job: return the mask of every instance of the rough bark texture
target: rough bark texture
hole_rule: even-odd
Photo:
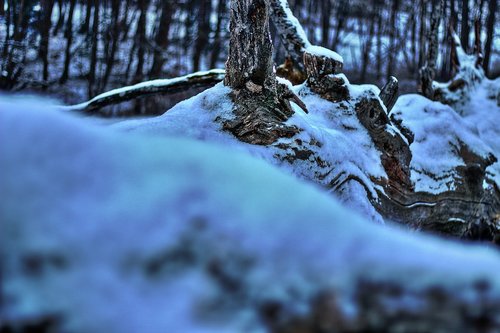
[[[269,2],[265,0],[232,0],[231,5],[231,15],[230,28],[232,32],[230,42],[229,56],[226,65],[226,73],[225,84],[233,89],[234,111],[235,119],[223,123],[223,128],[245,142],[263,145],[271,144],[281,138],[290,138],[299,132],[298,128],[283,124],[294,112],[288,100],[298,99],[286,85],[278,84],[273,68],[272,54],[273,48],[270,38],[269,23]]]
[[[270,1],[272,12],[272,20],[278,31],[282,41],[289,55],[293,61],[295,66],[297,66],[300,70],[304,71],[305,68],[302,62],[303,60],[303,55],[307,46],[310,42],[306,39],[306,35],[301,26],[293,23],[294,22],[290,18],[291,11],[286,1],[284,2],[280,0],[272,0]]]
[[[333,102],[337,102],[350,99],[348,88],[345,81],[342,76],[334,76],[340,69],[338,63],[328,58],[319,56],[306,52],[304,55],[304,60],[305,70],[307,74],[307,84],[312,90],[323,98]]]

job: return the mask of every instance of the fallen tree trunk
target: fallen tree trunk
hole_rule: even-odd
[[[108,106],[114,105],[139,98],[145,97],[157,94],[170,94],[188,90],[189,89],[201,87],[210,87],[224,80],[225,71],[217,69],[205,72],[199,72],[172,79],[161,79],[143,82],[135,85],[112,90],[97,96],[89,101],[77,105],[60,107],[65,111],[92,112]]]
[[[423,127],[408,121],[401,106],[394,107],[398,90],[397,80],[393,77],[379,93],[371,88],[353,88],[345,76],[337,73],[341,64],[335,54],[313,48],[301,48],[303,64],[307,79],[306,85],[298,90],[278,82],[272,68],[272,46],[269,36],[269,2],[262,0],[248,0],[231,3],[231,19],[232,35],[225,84],[230,88],[233,106],[232,117],[217,117],[215,121],[221,123],[222,129],[232,134],[243,142],[266,146],[275,151],[272,163],[290,164],[297,174],[337,193],[345,191],[349,183],[354,182],[362,186],[372,206],[386,219],[390,219],[417,229],[432,231],[463,238],[495,240],[500,232],[500,222],[498,218],[500,210],[499,189],[491,169],[497,158],[492,152],[484,149],[480,152],[463,141],[469,134],[455,132],[435,143],[444,152],[454,152],[450,159],[463,161],[436,173],[429,164],[422,167],[413,165],[424,157],[414,155],[431,135],[440,135],[441,129],[434,133],[426,133],[418,130]],[[326,155],[330,153],[322,148],[327,143],[317,135],[306,132],[313,130],[291,121],[295,111],[289,102],[294,102],[304,110],[317,108],[315,96],[330,102],[328,109],[322,111],[328,118],[342,113],[346,119],[345,129],[352,130],[352,114],[367,132],[379,156],[385,175],[375,175],[361,169],[362,175],[336,169],[336,162]],[[461,78],[469,75],[473,82],[483,77],[476,58],[472,58],[457,48],[462,70],[457,73]],[[417,114],[422,111],[420,122],[439,123],[438,116],[444,113],[435,107],[416,105],[412,113]],[[123,99],[121,89],[75,108],[83,110]],[[221,70],[173,80],[178,85],[190,84],[209,75],[209,80],[220,80],[224,74]],[[124,89],[126,99],[151,90],[147,83],[143,87]],[[432,83],[437,96],[441,96],[443,88]],[[160,89],[172,89],[172,82],[167,81]],[[279,1],[279,8],[286,8],[286,1]],[[467,64],[473,64],[474,71],[466,68]],[[301,101],[311,95],[310,102]],[[427,116],[435,111],[435,117]],[[293,26],[300,27],[296,21]],[[282,22],[292,21],[288,18]]]

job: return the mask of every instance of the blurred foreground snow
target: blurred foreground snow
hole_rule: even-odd
[[[449,291],[472,306],[481,300],[475,291],[478,281],[488,284],[490,301],[500,302],[500,255],[492,249],[457,244],[370,223],[339,206],[330,196],[281,172],[262,161],[209,144],[178,138],[156,138],[116,132],[52,110],[41,101],[19,101],[0,98],[0,218],[1,290],[0,327],[47,317],[55,317],[60,332],[258,332],[266,330],[258,310],[265,304],[284,304],[287,312],[300,315],[308,312],[311,299],[323,291],[335,292],[342,315],[355,321],[360,311],[354,296],[360,280],[393,283],[415,292],[437,287]],[[391,305],[396,310],[426,306],[407,295]]]

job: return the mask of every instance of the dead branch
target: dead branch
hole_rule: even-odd
[[[389,80],[385,86],[382,89],[379,95],[380,98],[386,107],[387,109],[387,113],[388,115],[396,103],[398,96],[399,85],[398,81],[395,77],[391,76]]]
[[[327,65],[332,69],[328,72],[339,73],[343,66],[343,61],[342,57],[333,51],[319,46],[315,46],[310,43],[303,28],[297,19],[293,14],[286,0],[270,0],[271,12],[271,17],[279,33],[279,35],[287,51],[289,57],[285,63],[279,67],[279,75],[289,80],[293,83],[303,83],[307,77],[305,73],[307,66],[304,62],[307,60],[306,54],[312,55],[316,59],[323,58],[322,64]]]

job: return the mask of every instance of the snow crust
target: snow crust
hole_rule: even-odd
[[[293,311],[304,311],[309,300],[321,290],[337,290],[347,308],[355,281],[361,278],[396,282],[414,290],[440,285],[466,297],[477,280],[489,281],[492,298],[500,298],[500,257],[497,252],[483,247],[461,245],[370,223],[340,207],[330,196],[254,158],[192,139],[124,134],[110,128],[87,124],[84,120],[54,111],[42,102],[12,102],[0,97],[0,203],[2,294],[7,302],[0,308],[0,320],[14,321],[46,315],[60,316],[63,332],[206,332],[265,331],[255,311],[259,304],[271,300],[287,303]],[[224,289],[209,268],[216,261],[224,271],[242,284],[244,293],[236,295]],[[149,127],[159,131],[158,123],[149,122]],[[204,96],[212,95],[225,90],[220,87]],[[189,136],[198,137],[204,131],[193,131]],[[159,263],[156,272],[151,263]]]

